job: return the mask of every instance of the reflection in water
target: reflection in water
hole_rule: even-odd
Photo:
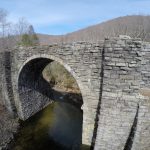
[[[55,121],[53,121],[53,123],[50,129],[49,128],[49,133],[50,137],[52,137],[55,141],[60,143],[62,145],[71,149],[72,147],[72,146],[77,149],[79,149],[79,145],[81,145],[82,133],[82,113],[77,108],[72,105],[65,103],[57,103],[55,106],[53,113],[54,115]]]
[[[78,108],[70,104],[66,103],[54,102],[55,103],[51,104],[43,110],[32,117],[23,123],[23,127],[18,134],[15,141],[13,148],[10,149],[12,150],[77,150],[81,149],[79,147],[81,143],[82,135],[82,111]]]

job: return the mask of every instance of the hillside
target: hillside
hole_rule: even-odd
[[[150,41],[150,16],[134,15],[131,16],[126,16],[113,19],[102,23],[85,28],[62,36],[55,36],[39,34],[38,36],[39,36],[41,43],[41,44],[58,43],[67,42],[84,41],[88,41],[95,42],[103,39],[106,37],[118,36],[119,34],[128,35],[132,37],[136,37],[141,38],[141,39],[146,41]]]
[[[130,16],[126,16],[113,19],[96,25],[90,26],[86,28],[64,35],[55,35],[37,34],[41,45],[48,45],[54,43],[61,43],[70,42],[85,41],[94,42],[102,40],[106,37],[114,37],[120,35],[128,35],[134,38],[135,37],[140,38],[145,41],[149,41],[150,43],[150,16],[134,15]],[[3,39],[0,39],[0,51],[3,51],[3,47],[10,48],[10,49],[16,45],[19,42],[20,38],[19,36],[10,36],[9,38],[5,39],[5,41],[6,47],[5,45],[3,46]]]
[[[61,37],[63,36],[59,35],[53,35],[41,34],[37,34],[41,45],[47,45],[53,43],[57,43],[61,41]]]

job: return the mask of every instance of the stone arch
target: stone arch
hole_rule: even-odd
[[[50,88],[48,84],[43,77],[41,73],[47,64],[53,61],[55,61],[59,63],[63,66],[64,66],[67,71],[72,75],[77,83],[80,90],[81,91],[82,99],[84,99],[82,93],[83,88],[81,82],[80,82],[78,77],[71,67],[61,59],[58,58],[52,55],[41,54],[39,55],[35,55],[28,58],[22,65],[19,70],[17,79],[18,91],[19,92],[18,99],[20,104],[19,109],[19,117],[24,120],[28,118],[40,110],[44,107],[51,102],[51,93],[48,91]],[[36,102],[32,102],[31,98],[36,99]],[[44,99],[44,102],[40,100],[40,99]]]
[[[97,91],[95,91],[91,92],[91,86],[87,80],[89,79],[84,77],[86,77],[85,73],[82,74],[83,67],[82,66],[83,64],[79,62],[77,64],[73,62],[73,63],[64,56],[60,55],[56,55],[52,53],[49,54],[48,52],[42,51],[43,49],[40,50],[43,52],[34,52],[30,53],[30,51],[25,53],[25,54],[14,58],[13,60],[15,65],[16,64],[18,65],[13,67],[15,73],[13,76],[14,90],[16,94],[15,95],[15,107],[16,105],[18,115],[20,119],[25,120],[35,113],[41,109],[45,106],[41,106],[37,103],[36,102],[29,104],[26,101],[22,102],[20,101],[19,94],[19,87],[18,89],[19,82],[19,78],[22,71],[25,66],[30,62],[36,59],[40,59],[41,58],[46,59],[53,60],[59,63],[65,67],[68,71],[75,79],[81,92],[83,103],[82,107],[83,113],[82,135],[82,143],[86,145],[91,145],[91,142],[93,134],[94,129],[95,117],[96,110],[94,107],[98,100],[98,95]],[[28,113],[28,108],[35,104],[37,105],[39,105],[39,109],[34,111]],[[94,105],[92,106],[91,107],[91,102],[94,102]],[[18,57],[20,59],[17,61]],[[79,65],[78,67],[77,69],[77,65]],[[19,64],[18,62],[19,60]]]

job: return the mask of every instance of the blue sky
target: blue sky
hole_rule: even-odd
[[[73,0],[18,0],[0,0],[0,7],[6,9],[9,13],[8,20],[12,22],[17,22],[18,18],[25,17],[34,27],[35,31],[39,33],[52,34],[64,34],[78,30],[86,27],[92,25],[97,24],[110,19],[121,16],[130,15],[139,15],[137,14],[149,15],[150,13],[150,0]]]

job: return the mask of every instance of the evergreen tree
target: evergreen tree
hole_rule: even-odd
[[[27,46],[32,46],[33,45],[31,40],[29,34],[23,34],[22,36],[20,45]]]
[[[33,45],[39,45],[39,39],[37,35],[36,34],[32,34],[34,35],[31,35],[31,38]]]
[[[34,31],[34,29],[32,25],[31,24],[28,28],[28,33],[27,34],[23,34],[21,39],[21,43],[20,44],[24,46],[32,46],[39,45],[39,41],[38,37]]]
[[[32,25],[31,24],[28,28],[28,34],[31,35],[35,34],[34,29]]]

